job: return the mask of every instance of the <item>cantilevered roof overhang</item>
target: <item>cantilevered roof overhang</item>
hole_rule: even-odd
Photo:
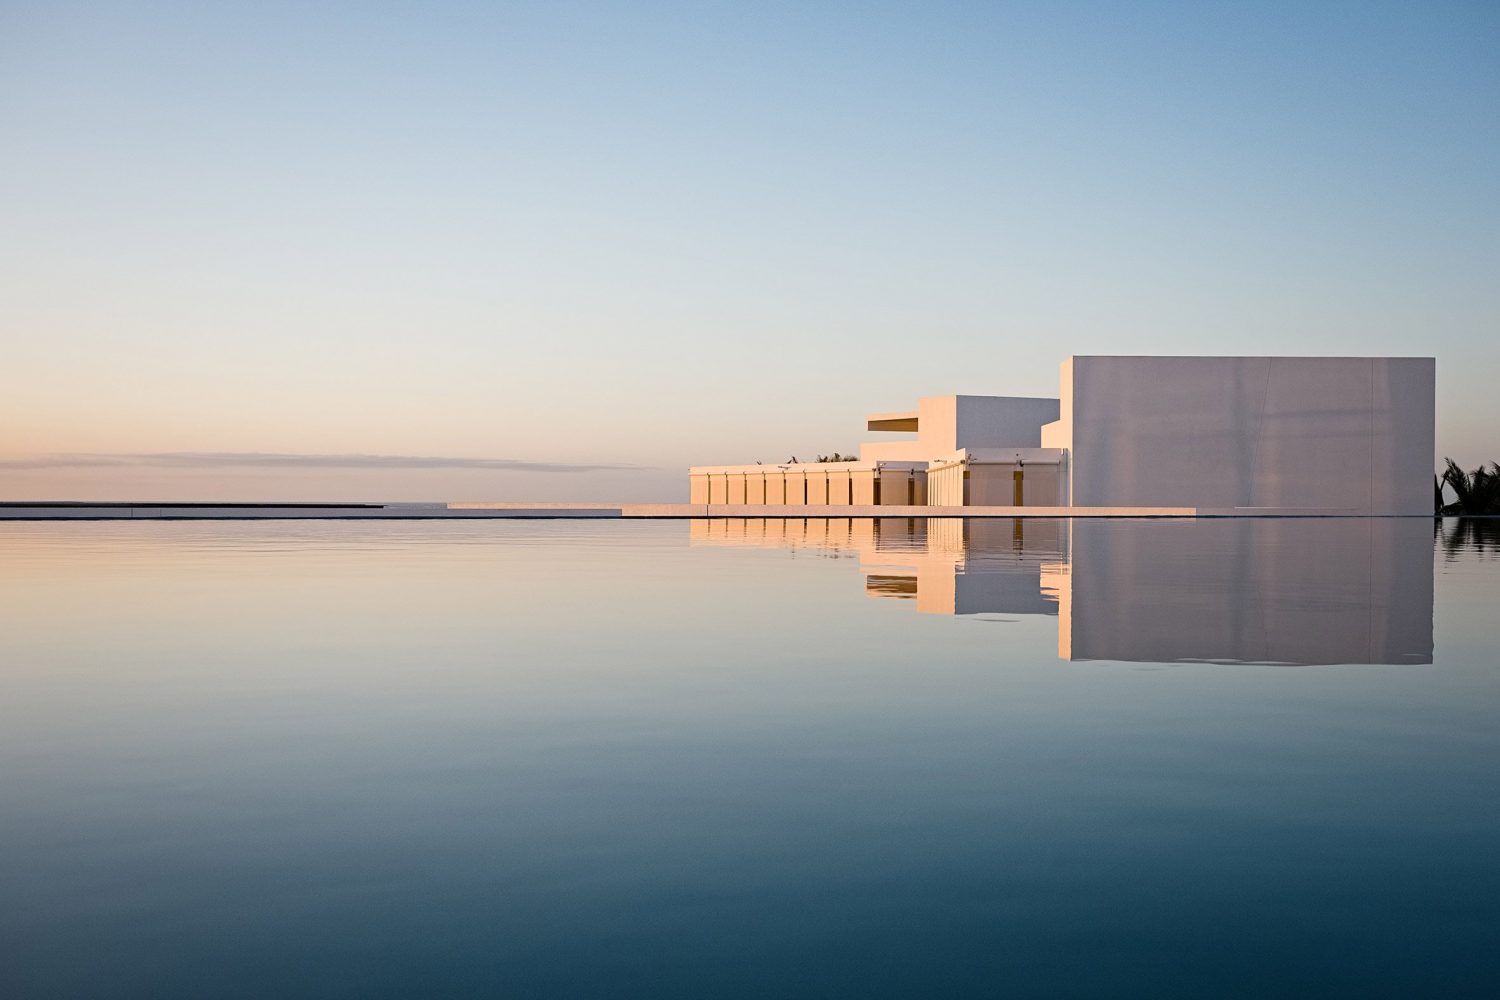
[[[918,432],[918,411],[871,414],[867,416],[867,430],[872,431],[905,432]]]

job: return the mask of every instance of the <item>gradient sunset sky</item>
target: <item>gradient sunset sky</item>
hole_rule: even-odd
[[[0,3],[0,499],[682,499],[687,465],[785,459],[858,446],[864,412],[910,408],[921,394],[1056,395],[1058,363],[1069,353],[1435,355],[1438,360],[1438,452],[1472,464],[1500,454],[1500,3],[503,4]]]

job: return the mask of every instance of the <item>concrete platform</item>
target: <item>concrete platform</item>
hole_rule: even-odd
[[[409,519],[643,519],[810,518],[1182,518],[1205,517],[1351,517],[1368,516],[1346,510],[1318,509],[1121,507],[958,507],[875,505],[758,505],[525,503],[264,504],[252,503],[148,503],[0,502],[0,520],[169,520],[356,519],[386,520]]]
[[[621,509],[624,517],[750,518],[952,517],[989,518],[1126,517],[1192,517],[1197,515],[1197,508],[1083,508],[1031,506],[1023,507],[972,506],[958,507],[887,505],[804,505],[667,504],[663,505],[626,505]]]

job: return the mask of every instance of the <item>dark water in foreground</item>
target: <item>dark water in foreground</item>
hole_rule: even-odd
[[[1500,980],[1500,534],[1416,521],[1323,520],[1167,522],[727,522],[133,523],[0,524],[0,997],[620,997],[1203,996],[1496,997]]]

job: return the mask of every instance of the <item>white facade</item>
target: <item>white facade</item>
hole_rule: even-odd
[[[929,504],[937,506],[1065,506],[1066,452],[1055,448],[1016,447],[1000,449],[963,449],[929,462],[927,471]]]
[[[922,398],[917,410],[868,416],[868,430],[915,433],[915,439],[861,445],[859,463],[823,465],[695,467],[690,473],[692,503],[775,505],[839,506],[892,505],[1086,508],[1091,511],[1159,511],[1427,516],[1433,512],[1435,361],[1431,358],[1171,357],[1075,356],[1061,364],[1061,398],[954,396]]]
[[[1428,358],[1164,357],[1077,356],[1062,365],[1062,417],[1042,430],[1044,443],[1068,452],[1068,504],[1075,506],[1185,506],[1217,509],[1326,511],[1332,513],[1431,515],[1433,502],[1435,360]]]

